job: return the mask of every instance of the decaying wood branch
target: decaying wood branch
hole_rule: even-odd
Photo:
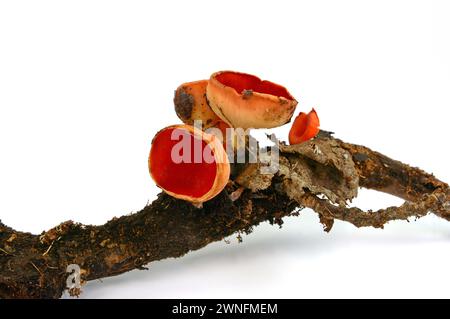
[[[273,175],[260,175],[259,164],[250,164],[240,168],[227,188],[218,196],[199,209],[187,203],[161,193],[156,200],[139,212],[113,219],[102,226],[83,225],[69,221],[39,235],[16,231],[0,223],[0,298],[59,298],[66,287],[66,267],[70,264],[77,264],[81,267],[83,280],[87,281],[120,274],[135,269],[140,269],[150,262],[171,257],[178,257],[238,232],[249,233],[253,227],[264,221],[281,224],[283,217],[298,214],[299,208],[308,207],[317,212],[327,232],[331,229],[334,219],[347,221],[358,227],[366,226],[381,227],[388,221],[423,216],[430,212],[450,221],[450,193],[448,185],[438,180],[432,175],[389,158],[365,147],[342,142],[323,133],[318,138],[296,146],[280,145],[280,171]],[[399,207],[391,207],[375,212],[366,212],[347,205],[357,194],[359,187],[374,189],[406,199],[406,203]],[[235,201],[231,200],[229,194],[243,186],[245,190]]]

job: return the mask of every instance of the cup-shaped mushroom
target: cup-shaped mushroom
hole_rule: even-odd
[[[174,99],[175,110],[178,117],[181,119],[184,124],[194,125],[194,121],[201,121],[202,127],[203,130],[211,127],[222,127],[226,125],[213,111],[208,104],[206,97],[206,89],[208,84],[208,80],[200,80],[198,81],[188,82],[182,84],[176,89]]]
[[[222,144],[218,138],[211,134],[206,133],[189,125],[173,125],[160,130],[153,139],[148,161],[150,174],[152,178],[158,186],[171,196],[197,204],[200,204],[213,198],[223,190],[229,180],[230,172],[230,166],[227,155]]]
[[[296,108],[297,102],[285,87],[266,80],[262,80],[256,76],[244,73],[229,71],[221,71],[212,74],[207,87],[207,98],[212,109],[219,117],[233,127],[246,129],[249,128],[271,128],[280,126],[289,122]]]
[[[320,124],[319,118],[314,108],[308,113],[299,112],[299,114],[295,119],[290,130],[289,135],[289,143],[292,145],[301,143],[309,140],[316,136],[319,132],[319,128]]]

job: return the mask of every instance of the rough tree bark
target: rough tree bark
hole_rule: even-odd
[[[10,228],[0,222],[0,298],[59,298],[66,288],[66,265],[77,264],[82,268],[82,279],[86,281],[120,274],[135,269],[140,269],[150,262],[170,257],[178,257],[238,232],[250,233],[253,227],[264,221],[281,224],[284,216],[297,215],[301,208],[308,207],[317,212],[326,231],[332,229],[334,218],[349,222],[358,227],[368,226],[381,227],[388,221],[423,216],[430,212],[450,221],[450,195],[449,186],[432,175],[389,158],[368,148],[343,142],[323,133],[311,141],[295,146],[280,145],[280,170],[275,175],[260,175],[258,167],[263,164],[249,164],[240,168],[223,192],[200,209],[161,193],[155,201],[137,213],[116,218],[100,226],[83,225],[69,220],[39,235],[21,232]],[[388,193],[406,199],[401,207],[391,207],[374,212],[370,211],[365,212],[355,207],[348,207],[349,201],[356,196],[359,186]],[[71,294],[79,294],[78,290],[71,290]],[[232,196],[240,193],[244,186],[244,190],[240,196]]]

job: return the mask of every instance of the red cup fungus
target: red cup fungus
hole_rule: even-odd
[[[181,84],[176,90],[174,98],[175,112],[184,124],[194,125],[194,121],[201,121],[203,130],[213,127],[221,129],[222,133],[225,134],[224,129],[229,126],[217,116],[210,107],[206,98],[206,89],[208,84],[208,80],[200,80],[198,81],[189,82]]]
[[[263,80],[253,75],[232,71],[221,71],[212,74],[206,89],[209,104],[214,113],[231,126],[235,128],[272,128],[280,126],[289,122],[296,108],[297,102],[287,89],[282,86],[269,81]]]
[[[289,135],[289,143],[292,145],[301,143],[306,141],[314,137],[318,134],[319,130],[320,122],[318,116],[316,112],[313,108],[308,114],[301,112],[295,119],[290,130]]]
[[[230,174],[230,166],[227,155],[222,144],[218,138],[211,134],[206,133],[189,125],[184,125],[180,124],[167,127],[159,131],[153,139],[148,161],[150,175],[158,186],[171,196],[191,202],[198,205],[214,197],[221,192],[228,182]]]

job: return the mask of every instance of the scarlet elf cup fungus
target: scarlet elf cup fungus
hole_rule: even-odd
[[[153,139],[148,162],[150,174],[155,183],[167,193],[174,197],[191,202],[197,206],[219,194],[227,184],[230,174],[230,166],[227,155],[220,140],[212,134],[208,134],[189,125],[173,125],[160,130]]]
[[[207,90],[207,98],[211,108],[220,118],[234,128],[250,129],[248,128],[272,128],[280,126],[289,122],[295,110],[297,102],[287,89],[282,86],[269,81],[263,80],[253,75],[231,71],[221,71],[212,74],[208,83]]]
[[[314,137],[318,134],[319,130],[320,122],[318,116],[314,108],[307,114],[300,111],[299,115],[295,119],[290,130],[289,135],[289,143],[292,145],[301,143],[306,141]]]
[[[201,121],[203,131],[204,130],[213,127],[215,127],[221,130],[222,134],[225,134],[226,130],[229,126],[219,117],[218,117],[210,107],[206,98],[206,89],[208,84],[208,80],[200,80],[198,81],[188,82],[182,84],[176,89],[174,99],[175,110],[177,115],[182,121],[184,123],[190,125],[194,125],[194,121]]]

